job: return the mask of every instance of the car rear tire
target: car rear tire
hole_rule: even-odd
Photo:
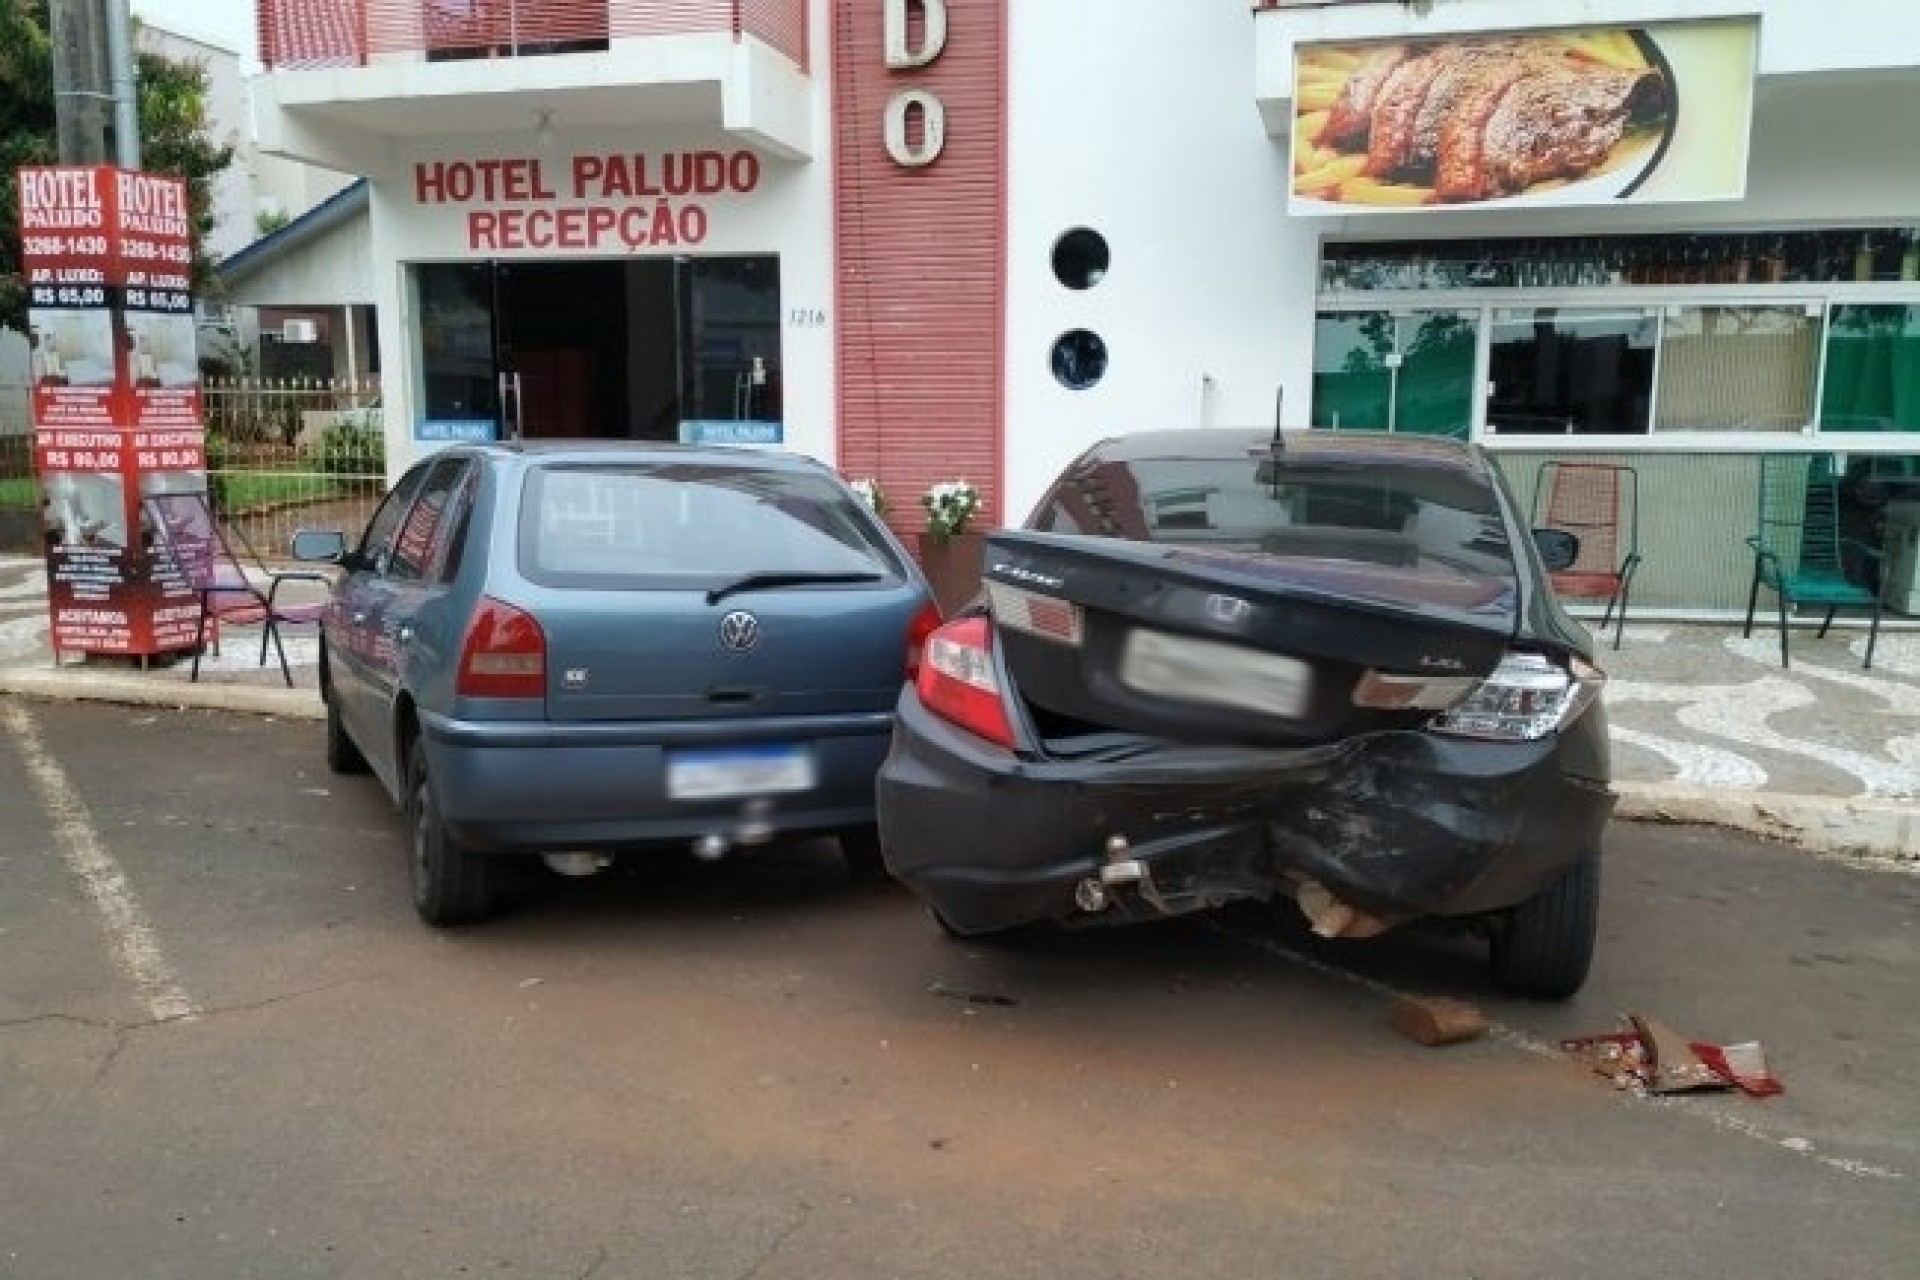
[[[1563,877],[1495,922],[1490,951],[1491,975],[1495,984],[1508,993],[1537,999],[1563,1000],[1578,992],[1588,976],[1597,936],[1600,875],[1598,855],[1586,853]]]
[[[414,740],[408,754],[407,816],[410,836],[409,863],[413,906],[422,921],[438,928],[476,922],[490,913],[496,905],[498,869],[491,859],[462,846],[451,834],[439,812],[422,743]]]
[[[889,879],[882,845],[877,827],[868,826],[840,831],[837,837],[843,860],[851,877],[860,882],[880,882]]]

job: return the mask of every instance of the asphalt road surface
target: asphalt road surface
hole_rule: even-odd
[[[582,882],[553,879],[508,919],[463,933],[428,931],[407,907],[399,825],[372,781],[328,776],[316,726],[243,717],[2,700],[0,722],[0,1277],[145,1277],[969,1277],[1912,1277],[1920,1273],[1919,879],[1696,829],[1621,825],[1611,841],[1601,958],[1589,989],[1564,1007],[1493,999],[1470,947],[1441,937],[1316,946],[1270,912],[994,947],[948,941],[901,890],[848,883],[829,844],[794,845],[711,866],[669,852]],[[1765,1101],[1724,1094],[1653,1100],[1618,1092],[1553,1047],[1562,1035],[1613,1029],[1627,1012],[1651,1013],[1698,1040],[1761,1040],[1788,1093]],[[1430,1050],[1394,1035],[1387,1014],[1400,991],[1466,996],[1496,1020],[1490,1036]]]

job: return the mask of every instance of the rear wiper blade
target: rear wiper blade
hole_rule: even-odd
[[[784,572],[761,572],[749,574],[724,585],[709,590],[705,597],[706,603],[712,605],[729,596],[743,592],[787,586],[819,584],[851,584],[882,581],[885,575],[870,571],[815,572],[788,571]]]

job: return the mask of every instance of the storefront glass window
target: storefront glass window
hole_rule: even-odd
[[[1819,353],[1820,321],[1817,307],[1709,306],[1668,308],[1662,335],[1656,418],[1656,431],[1801,432],[1812,420]]]
[[[1317,321],[1312,425],[1337,429],[1380,430],[1467,438],[1473,411],[1476,322],[1474,313],[1453,311],[1376,312],[1322,314]]]
[[[774,443],[780,439],[783,416],[779,259],[771,256],[696,258],[676,264],[676,294],[680,324],[679,411],[682,440],[731,440],[743,443]],[[765,424],[758,429],[730,424]]]
[[[494,345],[494,288],[492,268],[486,264],[428,263],[416,267],[422,383],[420,416],[424,423],[437,424],[424,438],[459,439],[492,438],[498,424],[499,410]]]
[[[1488,429],[1499,434],[1605,435],[1643,434],[1648,430],[1658,318],[1640,309],[1603,310],[1543,307],[1500,309],[1493,312],[1489,369],[1491,388],[1487,408]]]
[[[1833,308],[1826,338],[1826,366],[1820,408],[1820,426],[1823,431],[1920,431],[1920,307],[1895,305],[1840,305]]]

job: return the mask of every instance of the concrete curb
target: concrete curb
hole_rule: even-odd
[[[1616,783],[1616,816],[1627,820],[1712,825],[1792,843],[1816,854],[1895,861],[1920,867],[1920,803],[1878,798],[1708,791],[1657,783]]]
[[[89,672],[83,676],[53,668],[0,668],[0,693],[54,699],[98,701],[132,705],[249,713],[290,719],[323,720],[325,707],[314,689],[160,681],[134,673]]]

